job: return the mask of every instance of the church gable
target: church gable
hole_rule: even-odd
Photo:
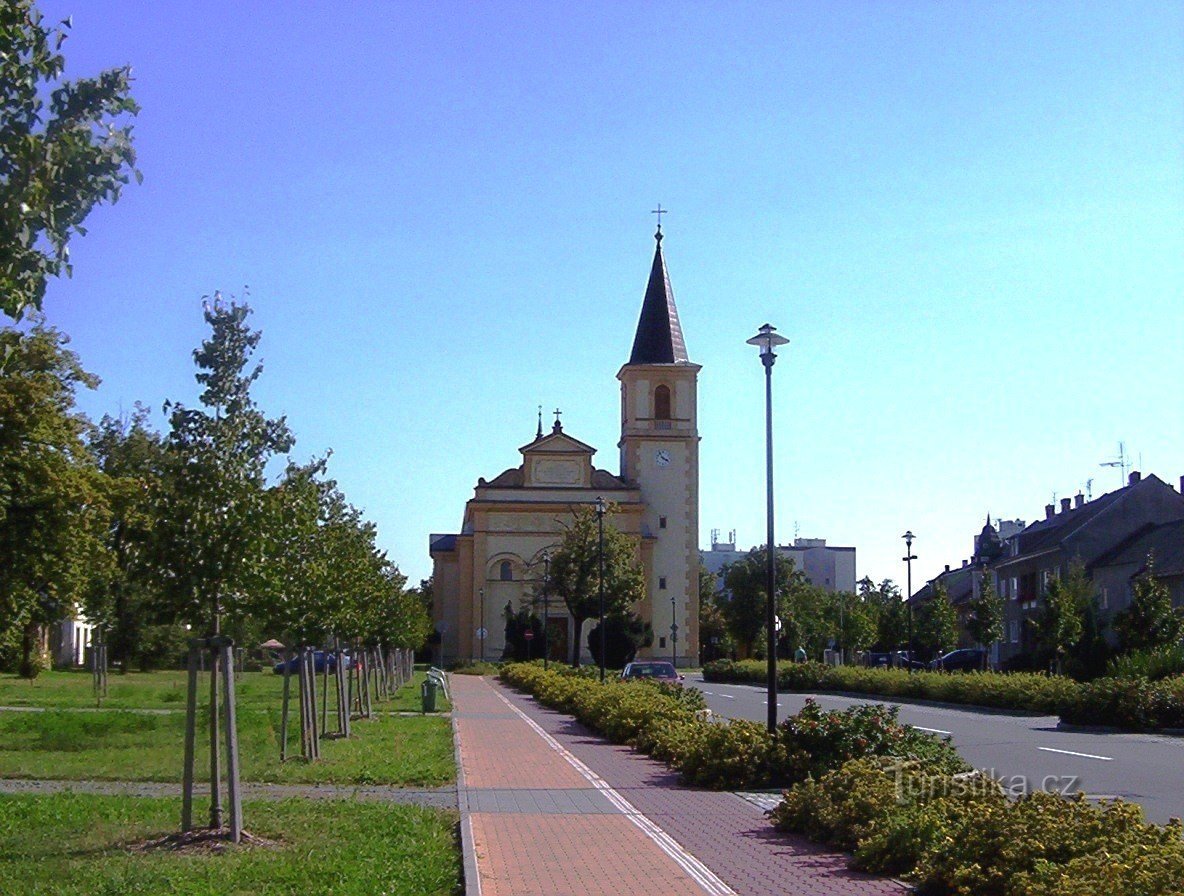
[[[528,487],[591,487],[593,470],[591,459],[596,449],[557,430],[548,435],[538,438],[527,446],[522,447],[524,484]]]

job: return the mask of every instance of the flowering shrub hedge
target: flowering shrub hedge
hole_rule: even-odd
[[[833,666],[811,662],[778,664],[778,687],[785,691],[843,691],[901,698],[927,699],[953,703],[1053,714],[1061,702],[1074,697],[1081,685],[1069,678],[1032,673],[996,673],[992,672],[944,673],[852,666]],[[704,678],[709,681],[763,684],[766,680],[766,666],[762,660],[737,661],[720,660],[704,666]]]
[[[1138,805],[1116,802],[1096,807],[1080,797],[1070,800],[1056,794],[1039,792],[1009,801],[997,783],[978,773],[950,775],[935,771],[930,763],[902,764],[863,758],[793,787],[771,815],[776,827],[854,851],[853,865],[864,870],[902,875],[914,881],[920,894],[973,894],[977,896],[1137,896],[1184,893],[1184,842],[1178,820],[1162,827],[1145,823]]]

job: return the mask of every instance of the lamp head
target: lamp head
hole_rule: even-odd
[[[602,517],[606,511],[606,506],[603,497],[599,496],[596,498],[595,509],[597,515]]]
[[[756,335],[748,339],[745,343],[757,346],[760,350],[760,354],[763,358],[767,356],[774,356],[774,349],[789,342],[788,339],[776,333],[776,328],[766,322],[758,330]]]
[[[909,529],[902,537],[906,542],[906,546],[910,548],[915,536]]]

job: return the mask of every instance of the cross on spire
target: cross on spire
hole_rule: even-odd
[[[560,419],[562,412],[560,409],[556,408],[553,412],[555,416],[555,421],[553,427],[553,432],[561,432],[562,430]]]
[[[662,229],[661,215],[670,213],[668,209],[663,209],[659,202],[657,209],[650,211],[657,216],[657,231],[655,237],[659,242],[662,238]]]

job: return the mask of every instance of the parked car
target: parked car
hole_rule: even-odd
[[[965,648],[952,651],[937,658],[929,664],[929,668],[936,671],[976,671],[984,668],[985,660],[985,651],[978,648]]]
[[[683,680],[683,676],[678,673],[671,662],[645,661],[643,662],[632,662],[626,665],[621,675],[623,680],[632,680],[642,679],[677,684]]]
[[[908,668],[910,664],[906,651],[895,651],[893,652],[872,652],[865,654],[864,659],[865,664],[874,668]],[[914,659],[910,662],[913,669],[926,669],[928,664]]]
[[[335,653],[316,650],[314,654],[314,670],[318,673],[329,672],[333,674],[336,670],[336,657]],[[277,674],[283,674],[287,665],[289,673],[297,673],[299,666],[299,657],[293,657],[288,660],[277,663],[273,666],[273,672]],[[348,670],[351,666],[351,661],[347,652],[343,657],[343,667]]]

